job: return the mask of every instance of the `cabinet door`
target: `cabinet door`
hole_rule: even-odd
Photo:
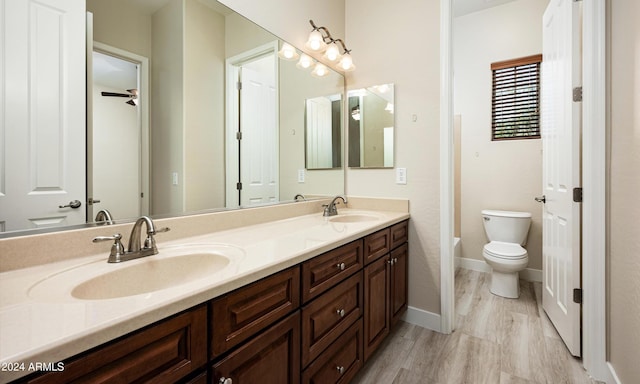
[[[299,384],[300,376],[300,311],[296,312],[234,351],[213,366],[213,383],[225,383],[225,380],[230,379],[227,383],[240,384]]]
[[[313,362],[303,373],[302,384],[336,384],[349,383],[363,365],[364,361],[363,354],[362,323],[362,319],[360,319],[346,331]]]
[[[300,267],[294,267],[265,278],[255,283],[238,289],[220,298],[215,299],[211,307],[213,323],[212,327],[211,358],[216,357],[233,347],[248,339],[253,335],[259,332],[299,307],[300,303]]]
[[[385,255],[389,252],[390,248],[390,229],[386,228],[365,237],[364,240],[364,253],[365,265],[370,263],[375,260]]]
[[[408,246],[406,243],[390,253],[391,264],[390,300],[391,319],[391,324],[392,326],[396,324],[407,308],[408,302]]]
[[[357,240],[309,260],[302,264],[302,298],[305,303],[318,296],[354,273],[361,270],[363,263],[363,245],[362,240]]]
[[[365,267],[364,272],[364,298],[365,302],[364,317],[364,356],[366,361],[389,333],[390,311],[388,306],[389,300],[390,266],[388,256],[379,259]]]
[[[47,373],[27,382],[34,383],[67,383],[71,382],[102,383],[129,383],[134,382],[173,383],[199,368],[204,367],[207,361],[207,341],[206,306],[201,306],[194,309],[122,338],[103,347],[99,347],[88,353],[66,363],[63,371]]]
[[[408,221],[404,221],[394,225],[390,227],[390,249],[394,249],[408,241]]]
[[[313,301],[302,309],[302,361],[303,367],[312,361],[339,337],[347,328],[361,317],[363,312],[363,300],[362,273],[357,273],[351,277],[325,293]]]

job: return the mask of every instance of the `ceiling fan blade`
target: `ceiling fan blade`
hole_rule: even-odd
[[[136,104],[133,99],[131,99],[127,101],[126,104],[133,105],[131,106],[136,106]]]
[[[127,89],[127,93],[128,92],[133,95],[136,96],[138,96],[138,90],[136,89]]]
[[[131,97],[131,95],[129,94],[120,93],[108,92],[101,92],[101,95],[104,96],[122,97]]]

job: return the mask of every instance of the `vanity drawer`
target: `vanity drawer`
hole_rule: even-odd
[[[404,221],[394,225],[390,227],[390,234],[391,238],[390,243],[391,241],[390,249],[392,250],[405,243],[408,241],[408,221]]]
[[[236,290],[224,296],[214,300],[211,306],[212,331],[211,348],[211,357],[216,357],[274,323],[300,306],[300,273],[299,267],[294,267],[263,279],[247,286]]]
[[[305,303],[318,296],[349,276],[361,269],[363,265],[363,244],[362,240],[358,240],[333,250],[307,261],[302,264],[302,300]]]
[[[173,383],[204,366],[207,361],[207,326],[206,321],[207,309],[204,305],[121,338],[110,344],[96,348],[81,356],[65,363],[63,371],[51,372],[26,381],[30,383],[107,382],[140,382]]]
[[[296,311],[292,314],[232,352],[214,365],[212,371],[211,383],[256,384],[298,384],[300,380],[300,312]]]
[[[363,346],[362,331],[363,333],[362,318],[355,322],[344,334],[340,335],[339,339],[322,353],[303,373],[302,384],[335,384],[349,383],[360,369],[363,367]]]
[[[390,249],[390,228],[386,228],[365,237],[364,240],[364,251],[365,265],[370,263],[374,261],[380,257],[388,253]]]
[[[317,298],[309,304],[302,308],[302,367],[306,366],[318,356],[348,328],[361,317],[363,310],[363,297],[362,274],[361,272],[354,275]]]

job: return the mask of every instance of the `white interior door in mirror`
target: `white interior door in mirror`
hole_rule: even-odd
[[[324,168],[332,168],[333,164],[332,153],[332,108],[331,101],[327,98],[320,97],[306,100],[306,135],[306,153],[307,169]]]
[[[240,142],[240,180],[243,188],[240,193],[242,206],[248,206],[278,201],[278,137],[277,114],[277,97],[275,71],[276,55],[268,55],[259,59],[243,65],[241,71],[240,130],[242,134]]]
[[[34,1],[18,0],[3,0],[0,20],[3,33],[0,49],[3,77],[0,105],[3,111],[0,136],[5,138],[0,144],[0,222],[4,231],[19,229],[78,224],[85,222],[85,92],[86,88],[85,71],[85,42],[86,30],[85,5],[83,1],[45,0]],[[81,206],[69,203],[78,200]],[[10,164],[3,159],[12,159]]]

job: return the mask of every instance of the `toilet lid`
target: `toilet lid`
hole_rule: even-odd
[[[518,244],[515,243],[497,242],[494,241],[489,243],[484,246],[484,250],[491,255],[496,257],[511,258],[521,258],[527,256],[527,250]]]

